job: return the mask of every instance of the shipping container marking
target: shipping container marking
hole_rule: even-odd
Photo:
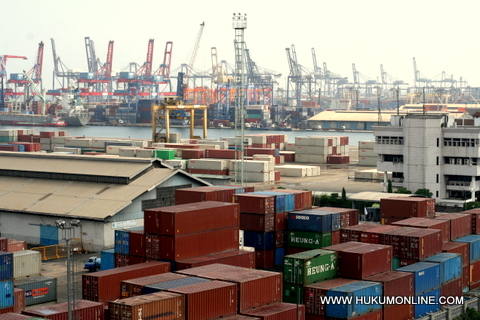
[[[328,271],[333,270],[335,269],[335,265],[334,262],[330,263],[327,263],[323,265],[317,266],[312,267],[308,266],[312,262],[308,261],[307,264],[307,276]]]
[[[127,221],[112,222],[112,224],[111,228],[113,229],[129,227],[136,226],[137,224],[136,220],[125,220]]]
[[[291,242],[296,243],[300,243],[313,244],[320,245],[321,243],[319,239],[315,239],[299,237],[291,237]]]
[[[31,290],[26,290],[25,293],[25,297],[30,298],[28,297],[33,297],[38,296],[47,295],[49,291],[49,288],[47,287],[43,287],[45,288],[39,288]]]

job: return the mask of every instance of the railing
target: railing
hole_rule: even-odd
[[[30,250],[34,250],[41,253],[42,260],[49,260],[54,259],[63,258],[67,257],[67,253],[66,244],[58,244],[56,245],[44,246],[31,248]],[[80,253],[84,250],[83,249],[82,242],[80,238],[73,238],[70,241],[71,254]]]

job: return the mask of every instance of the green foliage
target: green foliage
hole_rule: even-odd
[[[476,311],[476,310],[471,308],[467,308],[465,312],[465,313],[458,317],[454,318],[454,320],[480,320],[480,312]]]
[[[387,188],[387,193],[393,193],[393,191],[392,182],[389,178]]]
[[[411,194],[412,192],[406,188],[402,187],[398,188],[395,192],[396,193],[407,194]]]
[[[420,195],[424,196],[428,198],[431,198],[433,194],[429,189],[422,188],[424,189],[418,189],[415,193],[415,195]]]
[[[463,211],[474,209],[476,208],[480,208],[480,203],[478,202],[467,202],[469,203],[464,203],[463,206]]]
[[[287,189],[284,187],[277,187],[277,189]]]
[[[326,194],[324,193],[319,196],[315,196],[313,199],[313,205],[322,207],[325,206],[340,207],[347,208],[351,208],[352,206],[352,202],[346,199],[346,192],[345,195],[345,199],[343,199],[343,195],[342,193],[342,198],[340,198],[338,193]]]

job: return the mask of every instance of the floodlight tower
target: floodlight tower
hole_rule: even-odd
[[[235,48],[235,74],[234,79],[237,93],[235,111],[235,147],[236,153],[235,158],[240,161],[236,162],[235,169],[237,172],[235,179],[236,184],[245,185],[245,178],[244,146],[245,124],[245,97],[246,93],[245,89],[246,83],[245,60],[245,48],[244,31],[247,27],[247,19],[246,14],[234,13],[233,16],[233,27],[235,31],[235,38],[234,42]]]

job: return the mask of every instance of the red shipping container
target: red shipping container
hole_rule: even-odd
[[[331,244],[333,245],[340,244],[341,242],[341,235],[340,230],[335,230],[337,231],[331,231]]]
[[[229,149],[205,149],[205,158],[227,159],[235,159],[240,157],[242,152]]]
[[[84,300],[73,300],[72,311],[74,319],[103,320],[105,316],[104,305],[101,303]],[[23,311],[24,314],[46,319],[57,320],[68,320],[68,302],[59,304],[36,308]]]
[[[470,284],[470,265],[467,265],[462,267],[462,284],[464,289],[467,288],[469,288]]]
[[[27,249],[27,245],[26,241],[10,239],[8,239],[7,246],[7,251],[9,252],[13,252],[22,251]]]
[[[442,243],[442,252],[453,253],[458,253],[461,255],[462,259],[462,265],[467,267],[470,263],[469,252],[469,243],[453,242]]]
[[[240,204],[240,212],[252,213],[265,214],[271,214],[275,213],[275,196],[256,194],[237,194],[233,196],[234,202]]]
[[[380,234],[388,231],[393,230],[400,228],[401,227],[390,225],[384,225],[377,227],[368,229],[360,232],[360,242],[375,244],[380,244],[379,240]]]
[[[360,242],[360,236],[362,231],[378,227],[380,225],[376,224],[370,223],[364,223],[366,224],[348,226],[340,229],[341,237],[341,243],[353,241],[358,242]]]
[[[51,131],[40,131],[39,134],[40,137],[43,138],[50,138],[55,136],[55,132]]]
[[[327,164],[349,164],[350,162],[350,157],[345,155],[338,155],[334,154],[336,155],[328,155],[327,158]],[[337,147],[332,147],[335,148]]]
[[[28,319],[32,319],[32,316],[24,315],[23,315],[18,312],[12,313],[14,312],[2,313],[3,309],[0,309],[0,315],[1,313],[0,320],[19,320]],[[11,307],[9,308],[3,308],[6,309],[11,309]]]
[[[425,218],[410,218],[395,222],[394,221],[393,225],[400,226],[406,226],[418,228],[431,229],[436,229],[441,230],[442,234],[442,242],[445,243],[450,241],[450,224],[448,221]]]
[[[145,255],[145,235],[144,230],[136,230],[132,231],[133,230],[129,231],[129,254],[132,255],[142,257],[146,256]]]
[[[434,217],[435,213],[435,199],[427,198],[405,197],[397,197],[393,198],[385,198],[381,199],[380,208],[381,206],[381,216],[388,217],[406,218],[415,217]]]
[[[321,297],[326,296],[328,290],[341,286],[357,282],[359,281],[357,280],[341,278],[335,278],[337,279],[328,280],[317,283],[304,286],[304,298],[306,310],[306,314],[325,315],[325,304],[321,303]]]
[[[340,145],[343,146],[348,145],[349,141],[349,137],[347,136],[341,136],[340,139]]]
[[[391,271],[383,273],[364,278],[363,280],[377,282],[381,283],[383,287],[382,291],[384,297],[395,297],[400,296],[405,297],[414,295],[414,274],[409,272]]]
[[[362,243],[358,242],[349,242],[323,248],[327,250],[337,251],[338,255],[338,276],[343,277],[357,279],[362,279],[372,275],[392,270],[392,247],[383,245]]]
[[[288,303],[277,303],[263,306],[250,310],[243,311],[242,314],[250,316],[257,317],[262,320],[305,320],[305,305],[300,305]]]
[[[414,305],[404,304],[399,304],[397,305],[393,305],[383,306],[383,319],[387,320],[410,320],[415,318],[414,311]]]
[[[211,264],[213,265],[204,266],[196,268],[181,270],[178,273],[210,279],[227,281],[236,283],[238,285],[239,299],[239,312],[261,306],[267,304],[281,301],[282,297],[282,274],[280,273],[254,269],[243,268],[221,264]]]
[[[184,260],[180,260],[175,263],[176,270],[180,270],[198,267],[213,264],[223,264],[247,268],[255,268],[255,251],[235,250],[230,251],[218,252],[203,256],[190,258]]]
[[[275,218],[276,214],[269,214],[265,215],[261,214],[241,213],[240,216],[240,229],[248,231],[266,232],[275,231]]]
[[[8,239],[6,238],[0,238],[0,251],[7,251],[8,253]]]
[[[275,231],[286,230],[287,226],[288,214],[288,212],[284,212],[282,213],[275,213],[275,223],[274,227]]]
[[[19,152],[18,151],[18,146],[16,145],[13,145],[9,146],[0,146],[0,151]]]
[[[176,261],[194,257],[201,256],[216,252],[238,249],[239,243],[239,227],[235,227],[229,228],[208,231],[174,237],[175,236],[160,235],[160,259],[174,260]]]
[[[279,230],[281,231],[275,231],[275,247],[277,248],[281,248],[285,246],[285,231],[283,230]]]
[[[480,260],[470,264],[470,283],[476,283],[480,281]]]
[[[204,149],[182,149],[182,159],[199,159],[204,158]]]
[[[145,256],[146,258],[155,259],[160,259],[160,235],[154,234],[145,234]]]
[[[115,268],[120,267],[137,264],[145,262],[145,257],[130,255],[119,254],[115,253]]]
[[[392,245],[394,257],[406,259],[413,259],[422,260],[441,252],[442,246],[441,231],[436,229],[421,229],[415,228],[404,227],[393,230],[380,234],[380,243],[386,245]]]
[[[287,247],[285,248],[286,252],[286,255],[290,255],[299,253],[311,250],[312,249],[304,248],[297,248],[291,247]]]
[[[26,301],[25,290],[17,288],[14,288],[14,303],[13,312],[18,313],[20,313],[25,310],[26,306]]]
[[[253,186],[244,186],[245,192],[246,193],[250,193],[255,191],[255,187]]]
[[[476,281],[478,282],[471,282],[469,288],[471,290],[475,289],[479,287],[480,287],[480,281]]]
[[[266,154],[274,156],[276,156],[276,153],[278,149],[270,148],[257,148],[253,147],[251,148],[245,148],[245,155],[248,156],[252,156],[258,154]]]
[[[408,218],[389,217],[381,216],[381,224],[384,225],[392,225],[390,224],[403,220]]]
[[[188,173],[197,174],[202,174],[219,175],[223,175],[227,176],[229,174],[229,170],[228,169],[224,170],[214,170],[196,169],[188,169],[187,171]]]
[[[463,237],[470,234],[472,229],[471,224],[471,216],[463,214],[457,213],[449,213],[445,214],[441,213],[436,213],[435,220],[450,220],[450,240],[454,240],[458,238]]]
[[[295,162],[295,152],[293,151],[280,151],[279,155],[284,157],[284,162]]]
[[[180,189],[175,190],[175,201],[176,205],[182,204],[195,203],[205,201],[213,201],[232,202],[232,197],[235,192],[235,189],[212,187],[204,186],[206,187],[200,187]]]
[[[6,307],[8,308],[4,308],[0,309],[0,315],[2,315],[10,313],[14,313],[14,307]]]
[[[274,181],[280,181],[281,179],[281,172],[279,171],[274,171]]]
[[[255,250],[255,264],[256,268],[265,269],[271,268],[275,266],[275,250]]]
[[[471,217],[471,225],[472,229],[471,230],[471,234],[480,234],[480,208],[477,208],[473,209],[461,212],[463,214],[469,214]]]
[[[154,284],[159,283],[185,278],[188,276],[175,273],[168,272],[168,273],[159,274],[143,277],[137,278],[121,281],[121,297],[125,298],[137,296],[142,294],[143,287]]]
[[[145,225],[145,232],[163,235],[179,236],[218,229],[234,227],[239,227],[240,223],[239,206],[238,204],[213,201],[205,201],[203,202],[193,203],[150,209],[144,211]],[[225,188],[221,188],[227,190],[231,191]]]
[[[237,286],[232,283],[221,281],[211,281],[202,283],[189,285],[167,290],[170,292],[178,293],[184,295],[185,299],[185,319],[194,320],[205,320],[218,318],[226,316],[234,315],[237,313],[238,297]]]
[[[459,297],[463,295],[463,281],[462,277],[457,279],[453,280],[442,285],[441,284],[440,291],[440,296],[449,297]]]
[[[170,272],[171,263],[167,262],[154,261],[156,262],[149,262],[128,266],[82,275],[82,298],[86,300],[101,302],[105,303],[117,299],[121,298],[120,282],[124,280],[162,273]]]
[[[184,318],[185,312],[185,299],[183,295],[175,293],[162,291],[164,292],[157,292],[146,295],[128,298],[123,299],[109,303],[108,312],[111,320],[118,319],[141,320],[148,319],[157,319],[161,318],[168,319],[175,319]]]

